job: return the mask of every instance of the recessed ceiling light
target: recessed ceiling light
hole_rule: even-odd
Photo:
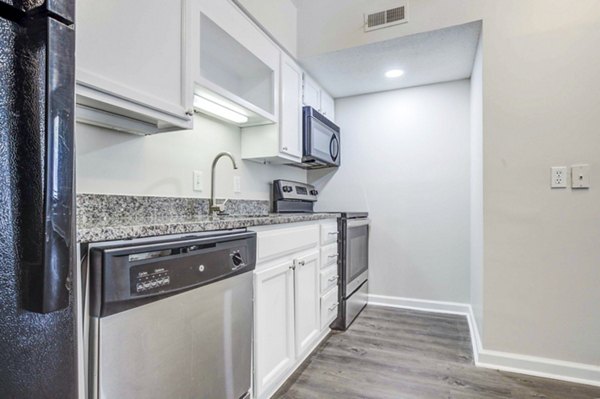
[[[388,78],[396,78],[402,76],[404,73],[404,71],[399,69],[394,69],[386,72],[385,75]]]

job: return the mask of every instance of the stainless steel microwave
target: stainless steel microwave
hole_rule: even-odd
[[[340,167],[340,128],[312,107],[307,106],[303,108],[303,156],[302,161],[305,167],[310,168]]]

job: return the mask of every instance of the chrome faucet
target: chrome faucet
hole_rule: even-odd
[[[215,174],[216,166],[221,157],[227,157],[231,159],[233,166],[233,168],[237,170],[238,168],[235,160],[231,153],[227,152],[220,152],[214,159],[212,163],[211,174],[211,193],[209,205],[209,214],[212,215],[220,213],[224,211],[224,205],[226,201],[221,204],[216,204],[215,197]]]

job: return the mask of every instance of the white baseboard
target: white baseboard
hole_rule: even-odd
[[[582,384],[596,386],[600,386],[600,367],[592,365],[531,356],[483,349],[479,353],[478,360],[476,364],[478,367],[482,367],[510,372],[525,374],[539,377],[548,378]]]
[[[571,382],[595,386],[600,386],[600,367],[593,365],[511,353],[488,350],[483,348],[481,339],[472,308],[470,304],[416,299],[369,294],[369,305],[411,309],[429,312],[464,315],[467,319],[470,331],[474,358],[476,366],[493,369]]]
[[[465,315],[470,312],[470,305],[462,303],[436,301],[417,299],[369,294],[368,302],[370,305],[381,306],[396,307],[406,309],[422,310],[422,311],[442,313],[457,314]]]
[[[478,355],[481,349],[481,342],[478,330],[474,318],[472,309],[470,304],[427,300],[369,294],[368,301],[369,305],[390,307],[423,311],[428,312],[450,314],[462,315],[467,318],[470,331],[474,358],[477,364]]]

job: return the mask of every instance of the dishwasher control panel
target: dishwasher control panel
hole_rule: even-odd
[[[153,270],[143,270],[136,273],[132,273],[132,284],[131,291],[137,293],[144,293],[153,290],[159,290],[170,285],[171,279],[169,273],[169,271],[162,267],[158,267]]]
[[[246,268],[249,255],[247,246],[239,242],[233,242],[224,245],[218,249],[216,245],[206,246],[191,246],[177,249],[177,253],[163,251],[156,253],[135,254],[129,256],[129,296],[134,297],[161,294],[173,291],[178,291],[219,279]]]
[[[253,270],[256,263],[256,232],[230,231],[185,236],[174,239],[138,239],[127,242],[100,244],[90,249],[90,315],[94,317],[104,317],[128,310],[173,295],[198,288]]]

